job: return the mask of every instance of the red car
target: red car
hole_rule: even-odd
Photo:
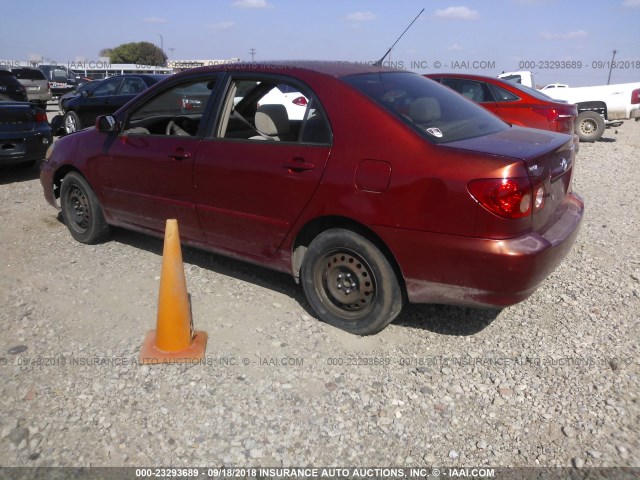
[[[491,77],[463,74],[438,74],[424,75],[449,87],[494,113],[510,124],[542,129],[571,134],[575,133],[575,126],[578,113],[575,105],[555,100],[541,92],[526,86]]]
[[[571,135],[512,126],[456,93],[418,74],[360,65],[309,62],[285,64],[233,64],[187,70],[155,85],[110,116],[97,117],[96,126],[61,138],[49,151],[40,176],[47,202],[55,206],[60,202],[65,222],[74,238],[83,243],[103,241],[112,225],[162,236],[167,218],[178,218],[183,243],[290,273],[302,286],[319,319],[360,336],[380,331],[400,313],[404,301],[502,307],[524,300],[558,266],[575,241],[583,213],[583,201],[570,189],[576,149]],[[302,120],[289,119],[284,104],[260,105],[260,99],[282,84],[300,91],[309,102]]]

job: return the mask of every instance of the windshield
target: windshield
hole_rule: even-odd
[[[466,99],[450,89],[442,86],[436,82],[417,74],[400,72],[387,72],[355,75],[344,77],[345,81],[378,103],[395,116],[412,127],[428,140],[435,143],[446,143],[490,134],[509,128],[509,125],[476,104]]]

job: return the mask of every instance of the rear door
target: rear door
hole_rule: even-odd
[[[309,88],[287,77],[263,75],[238,75],[230,78],[220,107],[221,113],[210,138],[203,140],[196,155],[194,167],[195,197],[197,211],[207,242],[219,248],[259,257],[268,257],[274,254],[316,190],[322,176],[331,148],[331,134],[326,117],[318,101]],[[303,120],[299,122],[289,118],[285,105],[268,104],[258,108],[259,101],[278,85],[284,84],[302,93],[309,101]]]

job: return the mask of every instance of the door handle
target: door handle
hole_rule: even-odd
[[[283,167],[288,169],[291,172],[299,172],[312,170],[315,168],[315,164],[308,162],[306,162],[303,158],[299,157],[295,157],[289,162],[283,163]]]
[[[169,157],[174,159],[175,160],[180,161],[184,159],[187,159],[191,157],[191,154],[188,152],[186,152],[181,148],[175,150],[175,152],[168,154]]]

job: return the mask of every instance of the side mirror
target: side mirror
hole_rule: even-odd
[[[81,93],[81,95],[84,97],[88,97],[90,96],[90,92],[86,90]]]
[[[99,131],[104,133],[115,132],[117,131],[118,127],[117,123],[114,117],[110,115],[103,115],[97,117],[96,122],[96,127]]]

